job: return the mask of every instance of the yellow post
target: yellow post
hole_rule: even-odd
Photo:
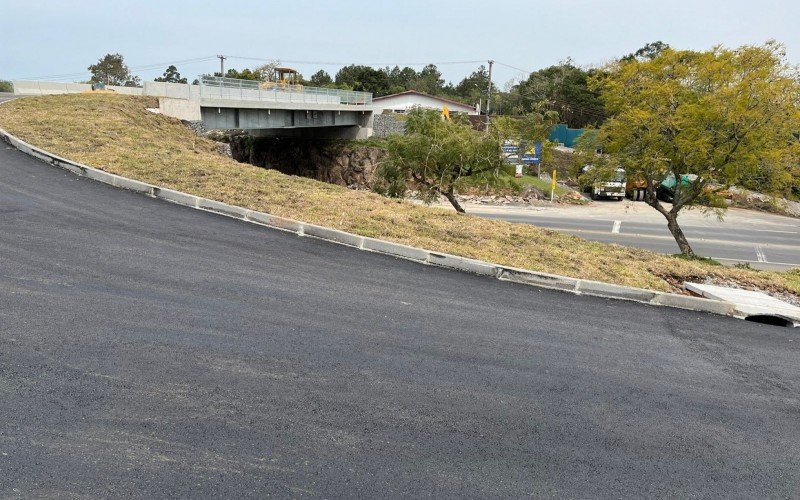
[[[554,199],[554,193],[556,186],[556,170],[553,170],[552,174],[551,189],[551,203]]]

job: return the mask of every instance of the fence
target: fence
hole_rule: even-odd
[[[329,104],[367,105],[372,103],[372,93],[362,92],[284,84],[262,84],[256,81],[216,77],[203,77],[200,83],[200,99],[230,99],[248,101]]]
[[[204,77],[199,85],[145,81],[143,87],[131,87],[109,86],[105,88],[121,94],[138,95],[194,100],[207,99],[253,101],[278,103],[368,105],[372,103],[372,93],[302,86],[303,85],[265,84],[255,81],[213,77]],[[15,95],[44,95],[87,92],[91,90],[91,84],[16,80],[12,82]]]

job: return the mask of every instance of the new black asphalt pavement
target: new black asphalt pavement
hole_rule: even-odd
[[[162,202],[75,177],[0,145],[0,496],[5,497],[482,497],[797,497],[800,486],[800,335],[794,330],[692,312],[558,293],[425,266],[293,235]]]

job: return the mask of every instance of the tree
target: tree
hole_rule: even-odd
[[[518,99],[509,99],[514,105],[506,106],[507,112],[518,114],[536,110],[541,103],[546,103],[548,109],[558,112],[564,123],[573,128],[584,128],[591,125],[598,125],[606,119],[606,112],[598,94],[589,88],[588,81],[598,72],[594,70],[585,70],[575,66],[571,58],[558,64],[532,73],[526,80],[519,83],[511,92],[518,94]]]
[[[475,104],[482,100],[485,100],[489,86],[489,81],[488,72],[485,66],[481,65],[478,70],[463,79],[452,89],[458,98],[471,104]]]
[[[391,68],[387,67],[382,70],[387,74],[389,82],[389,88],[388,93],[393,94],[400,93],[411,89],[412,84],[418,77],[418,73],[413,68],[407,67],[401,69],[398,65]]]
[[[162,77],[155,78],[155,82],[180,83],[184,84],[188,82],[187,78],[182,78],[176,67],[174,65],[170,65],[164,72]]]
[[[656,41],[648,43],[637,51],[622,58],[623,61],[629,62],[635,59],[642,60],[651,60],[655,58],[665,50],[670,48],[669,45],[661,41]]]
[[[277,60],[271,60],[253,69],[253,73],[256,77],[257,80],[264,81],[277,81],[278,76],[277,72],[277,68],[281,67],[281,61]],[[297,78],[301,78],[299,74]]]
[[[774,41],[761,46],[744,46],[737,49],[718,47],[706,52],[663,50],[654,58],[634,59],[614,63],[606,76],[591,80],[589,87],[601,93],[605,105],[613,115],[583,147],[590,149],[600,148],[609,156],[594,156],[594,160],[612,168],[619,165],[625,168],[629,177],[638,177],[646,183],[646,202],[665,217],[669,229],[683,254],[690,257],[695,256],[678,223],[678,215],[682,209],[714,200],[715,194],[731,185],[756,177],[769,177],[785,190],[791,182],[791,171],[798,162],[800,146],[796,133],[800,130],[800,91],[796,69],[787,64],[783,47]],[[676,180],[671,208],[662,204],[657,197],[657,187],[669,175]]]
[[[107,54],[95,64],[88,67],[88,69],[92,74],[90,81],[92,83],[103,83],[107,85],[128,86],[140,86],[141,82],[140,77],[132,75],[127,65],[124,63],[123,56],[118,54]]]
[[[13,92],[13,86],[11,81],[4,80],[0,80],[0,92],[6,92],[8,93]]]
[[[439,111],[417,108],[408,113],[405,135],[394,135],[389,138],[390,165],[381,173],[391,181],[403,183],[411,182],[419,191],[420,198],[426,202],[432,202],[440,195],[445,196],[459,214],[465,212],[455,197],[455,184],[462,177],[481,177],[492,185],[498,178],[501,164],[500,146],[497,136],[477,133],[467,122],[443,120]]]
[[[420,71],[416,79],[411,84],[412,89],[432,95],[441,95],[444,84],[441,73],[434,64],[428,64]]]
[[[229,68],[226,72],[224,76],[226,78],[245,80],[256,81],[260,80],[260,75],[253,71],[248,68],[245,68],[241,71],[234,68]]]
[[[314,86],[321,87],[332,84],[333,80],[329,74],[322,69],[312,75],[310,79],[310,83]]]
[[[356,91],[370,92],[376,96],[388,95],[390,89],[389,80],[387,74],[383,71],[368,66],[360,65],[350,65],[342,68],[338,71],[335,77],[335,81],[337,85],[344,85],[351,88]]]
[[[559,119],[558,113],[554,111],[546,111],[540,112],[534,111],[524,115],[518,116],[499,116],[492,119],[492,126],[500,141],[510,140],[521,147],[523,146],[530,147],[537,142],[546,144],[546,140],[549,136],[553,126],[558,123]],[[548,149],[543,149],[543,155],[546,151],[548,156],[551,154]]]

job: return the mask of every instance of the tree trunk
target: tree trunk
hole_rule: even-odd
[[[696,256],[684,234],[678,223],[677,218],[678,214],[672,210],[666,210],[657,199],[656,192],[653,181],[648,179],[648,185],[645,196],[645,202],[659,212],[667,219],[668,227],[680,250],[683,255],[692,258]]]
[[[454,193],[452,188],[446,191],[440,191],[450,202],[455,209],[459,213],[465,213],[464,209],[459,203]]]
[[[695,257],[695,254],[692,249],[677,221],[677,214],[675,214],[670,211],[665,214],[668,224],[668,228],[676,241],[683,255],[689,257]]]

